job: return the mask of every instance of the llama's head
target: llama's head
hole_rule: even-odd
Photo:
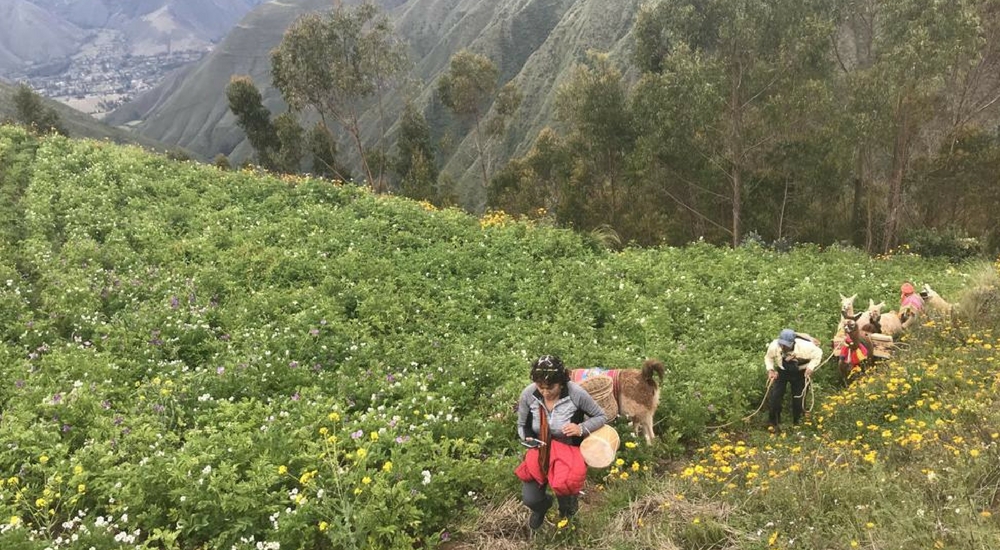
[[[920,296],[925,299],[929,298],[933,296],[939,296],[935,291],[931,289],[930,285],[925,283],[921,292],[920,291]]]
[[[858,329],[857,321],[853,319],[849,319],[844,323],[845,333],[850,334],[855,333]]]
[[[840,293],[841,305],[841,311],[842,317],[847,318],[853,315],[853,303],[857,296],[857,294],[852,295],[854,296],[847,297]]]
[[[868,311],[870,320],[874,323],[878,324],[880,317],[882,308],[885,306],[885,302],[880,302],[879,304],[875,304],[873,300],[869,299],[869,304]]]

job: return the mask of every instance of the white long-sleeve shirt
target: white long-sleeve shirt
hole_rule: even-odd
[[[773,340],[768,347],[764,360],[767,371],[778,369],[783,369],[783,360],[793,360],[798,363],[798,370],[815,370],[822,360],[823,354],[822,350],[810,341],[797,338],[794,341],[794,348],[787,353],[783,351],[777,339]]]

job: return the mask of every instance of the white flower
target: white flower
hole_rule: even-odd
[[[424,485],[428,485],[431,481],[431,472],[427,470],[424,470],[420,473],[422,473],[423,479],[422,484]]]

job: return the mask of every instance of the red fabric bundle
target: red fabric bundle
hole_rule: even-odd
[[[539,449],[535,448],[528,450],[522,463],[516,468],[515,473],[519,479],[526,482],[533,481],[543,485],[547,483],[557,496],[577,495],[583,487],[586,479],[587,467],[579,448],[552,439],[548,445],[549,457],[547,474],[542,472],[539,462]]]

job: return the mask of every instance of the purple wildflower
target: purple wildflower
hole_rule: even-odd
[[[178,297],[175,295],[171,297],[170,304],[171,309],[177,309],[179,306],[179,301]]]
[[[300,395],[298,391],[291,396],[292,401],[296,401],[300,400]]]
[[[55,393],[57,394],[54,394],[51,400],[53,404],[57,404],[61,402],[62,398],[61,394],[59,393]]]
[[[101,405],[104,410],[107,410],[111,408],[111,402],[108,400],[103,400]]]
[[[20,389],[24,387],[25,385],[25,381],[21,379],[20,379],[15,382],[15,384],[16,388]]]
[[[71,431],[71,426],[67,424],[64,424],[61,429],[64,433]]]
[[[314,337],[319,335],[319,329],[314,328],[309,331],[310,335],[314,336]]]
[[[363,430],[360,429],[350,434],[351,438],[356,440],[363,436],[364,434]]]
[[[225,370],[225,367],[223,366],[219,366],[221,367],[217,367],[216,371],[218,375],[220,375],[224,374]]]
[[[293,360],[289,363],[289,367],[295,369],[293,368],[297,368],[299,365],[299,363],[298,362]]]

